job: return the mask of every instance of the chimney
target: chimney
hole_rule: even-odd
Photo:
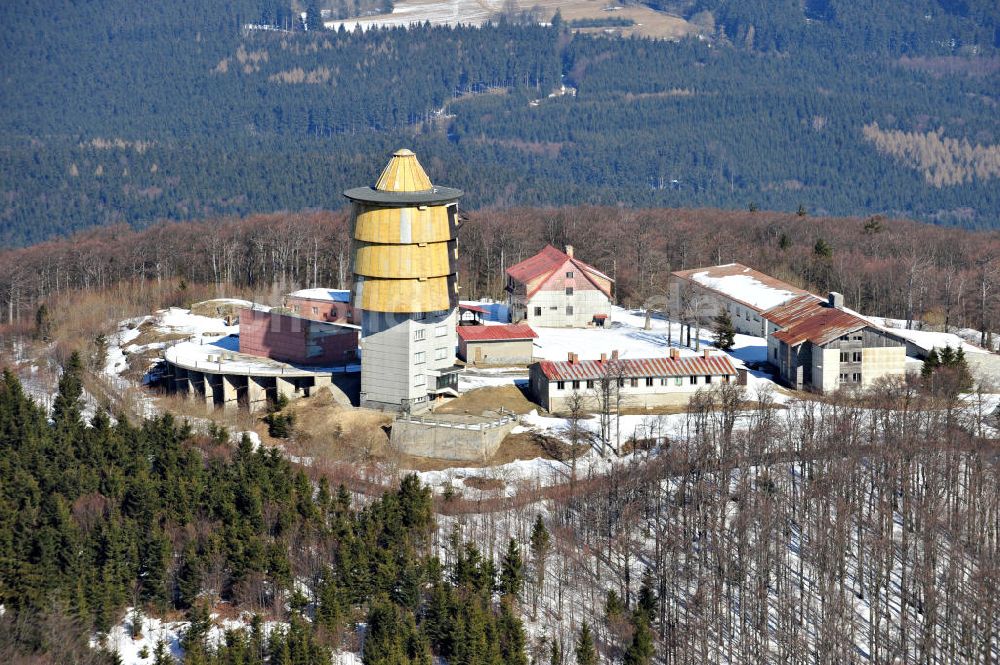
[[[607,361],[607,354],[605,353],[601,353],[600,361],[603,363]]]
[[[567,357],[567,362],[572,363],[574,362],[574,353],[572,352],[568,352]]]
[[[711,354],[711,350],[709,348],[705,348],[704,350],[703,348],[703,357],[705,358],[709,358]]]
[[[566,245],[565,248],[565,254],[571,258],[575,257],[574,256],[574,247],[571,245]]]
[[[670,358],[674,360],[676,360],[680,358],[679,350],[675,348],[671,348],[670,351]]]
[[[832,308],[840,309],[844,309],[844,297],[841,293],[830,291],[828,297],[828,306]]]
[[[614,360],[618,360],[619,358],[619,353],[617,349],[612,351],[612,354],[611,359]]]

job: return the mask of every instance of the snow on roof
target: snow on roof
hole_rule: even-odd
[[[309,376],[317,374],[358,371],[357,365],[323,367],[311,366],[299,366],[271,359],[244,354],[232,351],[232,344],[224,339],[216,343],[205,343],[186,341],[175,344],[164,351],[164,358],[170,363],[188,369],[192,369],[208,373],[238,373],[265,376]]]
[[[958,335],[951,333],[907,329],[901,325],[903,322],[896,320],[873,317],[867,317],[875,322],[885,326],[885,330],[890,334],[905,340],[927,352],[932,348],[942,349],[947,345],[953,349],[962,348],[965,353],[988,353],[987,350],[966,341]]]
[[[339,302],[350,303],[350,290],[345,290],[322,288],[310,288],[308,289],[302,289],[288,294],[288,297],[325,301]]]
[[[739,263],[732,263],[674,272],[673,275],[690,281],[750,307],[759,313],[777,306],[807,292],[782,281]]]

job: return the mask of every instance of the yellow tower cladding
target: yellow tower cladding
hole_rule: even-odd
[[[457,306],[456,276],[457,248],[455,242],[457,201],[462,194],[461,190],[433,185],[413,152],[403,149],[395,152],[374,186],[349,189],[344,195],[354,203],[354,248],[355,306],[362,310],[397,313],[443,311]]]
[[[395,152],[373,187],[358,187],[344,192],[353,204],[353,301],[362,318],[361,404],[367,407],[416,412],[427,407],[432,399],[443,394],[457,394],[457,374],[460,369],[455,366],[457,287],[457,202],[462,194],[461,190],[433,185],[412,151],[402,149]]]

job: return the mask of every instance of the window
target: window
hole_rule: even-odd
[[[574,278],[574,272],[572,271],[567,271],[566,274],[566,278]]]
[[[439,348],[435,350],[435,360],[442,360],[446,359],[447,355],[447,348]]]
[[[448,331],[447,326],[443,325],[440,325],[435,328],[435,337],[441,337],[446,336]]]
[[[675,386],[681,386],[683,382],[682,379],[682,377],[675,377]]]
[[[574,310],[573,306],[567,306],[566,309],[566,314],[567,316],[571,316],[574,314]]]
[[[747,312],[745,312],[745,318],[748,322],[750,319],[750,314],[747,310]]]
[[[852,376],[852,381],[856,383],[860,383],[862,379],[861,373],[853,373]]]
[[[292,305],[292,308],[291,306],[292,311],[296,313],[299,311],[299,307],[296,305]]]
[[[773,358],[777,359],[778,354],[778,350],[776,349],[777,348],[773,349]]]
[[[589,389],[593,389],[595,384],[594,385],[594,380],[587,380],[586,383],[586,387]]]
[[[617,379],[618,388],[624,387],[624,379],[622,378]]]
[[[540,307],[534,307],[534,316],[539,317],[542,315],[542,308]]]
[[[661,386],[665,386],[668,385],[668,380],[665,376],[664,378],[661,378],[660,383]]]
[[[413,380],[413,385],[416,387],[424,386],[426,383],[426,376],[422,374],[418,374],[420,375],[415,376]]]
[[[704,383],[707,384],[713,383],[712,382],[713,377],[711,375],[707,375],[706,374]]]
[[[414,354],[414,364],[421,364],[425,362],[425,351],[419,351]]]
[[[556,389],[559,390],[564,390],[565,388],[565,381],[557,381],[556,384]]]
[[[576,380],[572,381],[572,389],[577,391],[580,387],[580,382],[579,380]]]
[[[690,376],[689,378],[689,382],[692,386],[697,384],[697,376]]]
[[[565,290],[565,295],[570,296],[572,296],[574,292],[574,287],[566,287]]]
[[[425,320],[427,316],[428,315],[424,312],[417,312],[414,316],[415,321],[416,320]]]
[[[849,362],[849,352],[845,351],[841,351],[840,354],[840,362],[844,363],[845,362]]]
[[[414,341],[421,341],[425,339],[425,335],[426,331],[422,328],[414,330]]]
[[[638,387],[638,379],[634,377],[630,378],[629,385],[630,383],[630,387]]]
[[[654,382],[654,381],[653,377],[647,377],[645,380],[645,384],[648,388],[649,387],[653,386]]]
[[[558,310],[558,306],[557,305],[553,305],[549,307],[549,310],[553,311]]]
[[[839,377],[839,381],[842,383],[847,383],[849,380],[849,375],[846,373],[841,373]]]
[[[313,315],[318,314],[318,307],[313,307],[311,309]]]
[[[860,351],[855,351],[852,355],[852,362],[861,362],[862,360],[862,352]]]

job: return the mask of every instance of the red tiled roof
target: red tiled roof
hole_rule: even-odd
[[[590,274],[613,283],[611,278],[592,266],[574,257],[570,256],[550,245],[546,245],[539,253],[508,268],[505,272],[518,283],[526,283],[540,276],[549,277],[564,264],[569,261],[586,275]],[[594,285],[602,290],[610,297],[610,293],[595,283]]]
[[[841,309],[824,306],[810,314],[799,318],[791,326],[773,334],[774,338],[791,346],[796,346],[806,341],[819,345],[824,345],[842,336],[863,328],[870,326],[874,327],[872,323],[856,315]]]
[[[736,370],[727,356],[718,355],[705,357],[627,359],[602,361],[598,360],[582,360],[574,362],[562,361],[541,361],[537,363],[543,373],[549,381],[578,380],[596,380],[606,376],[621,376],[625,378],[687,376],[696,375],[736,375]]]
[[[491,341],[532,339],[538,336],[529,325],[521,324],[509,324],[507,325],[483,326],[458,326],[457,332],[460,339],[464,341]]]

